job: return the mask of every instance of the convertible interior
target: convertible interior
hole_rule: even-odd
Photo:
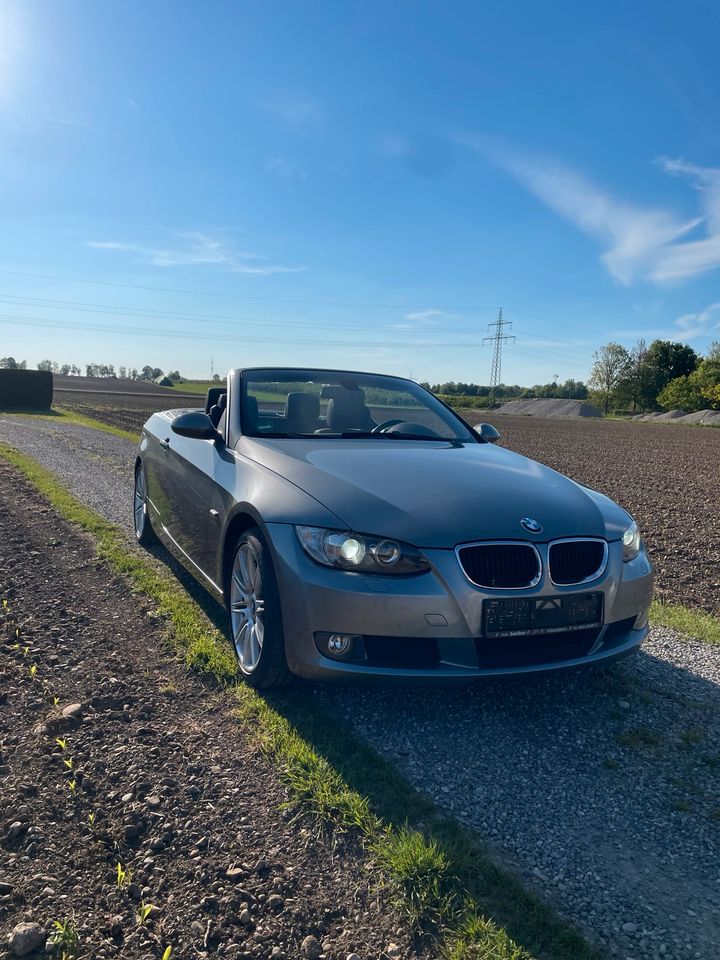
[[[380,408],[380,419],[374,419],[373,413],[367,403],[365,390],[338,385],[324,385],[315,393],[304,391],[290,391],[283,400],[265,400],[261,408],[258,397],[248,394],[246,398],[244,417],[244,428],[249,434],[264,435],[333,435],[357,432],[410,432],[415,435],[440,436],[430,426],[400,417],[390,418],[383,415],[394,411]],[[227,392],[221,388],[210,388],[207,395],[205,409],[215,427],[222,431],[227,407]],[[415,408],[412,416],[423,412]]]

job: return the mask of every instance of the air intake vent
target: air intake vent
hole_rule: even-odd
[[[604,540],[592,539],[575,539],[551,543],[549,551],[549,559],[550,575],[553,582],[559,585],[582,583],[597,578],[604,570],[607,560],[607,544]]]
[[[509,543],[487,543],[458,548],[457,552],[460,563],[469,580],[480,587],[519,589],[535,586],[539,582],[541,575],[541,562],[537,551],[531,544]]]

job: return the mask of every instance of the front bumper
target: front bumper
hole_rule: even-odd
[[[323,567],[310,559],[299,544],[292,525],[273,523],[266,525],[280,591],[288,666],[296,675],[315,680],[458,680],[569,669],[611,661],[634,652],[647,635],[647,612],[652,596],[652,570],[644,550],[631,562],[623,564],[621,543],[610,543],[607,566],[602,576],[591,583],[558,587],[545,576],[535,587],[523,591],[477,588],[466,579],[453,550],[422,550],[432,566],[429,572],[412,577],[370,576]],[[556,597],[589,592],[604,594],[604,626],[592,633],[487,640],[482,637],[482,601],[508,597]],[[322,633],[348,633],[368,637],[371,656],[363,663],[342,662],[322,655],[313,638]]]

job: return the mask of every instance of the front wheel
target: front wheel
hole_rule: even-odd
[[[232,643],[236,654],[240,671],[247,682],[255,688],[267,689],[287,685],[291,680],[291,674],[287,665],[279,594],[270,552],[257,528],[252,528],[241,535],[234,548],[227,592]]]
[[[157,543],[157,537],[152,527],[148,513],[147,500],[147,491],[144,470],[142,464],[138,464],[135,471],[133,515],[135,536],[138,543],[146,547]]]

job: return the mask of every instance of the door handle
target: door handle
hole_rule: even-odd
[[[170,447],[170,438],[168,437],[163,440],[159,441],[162,448],[167,451]]]

